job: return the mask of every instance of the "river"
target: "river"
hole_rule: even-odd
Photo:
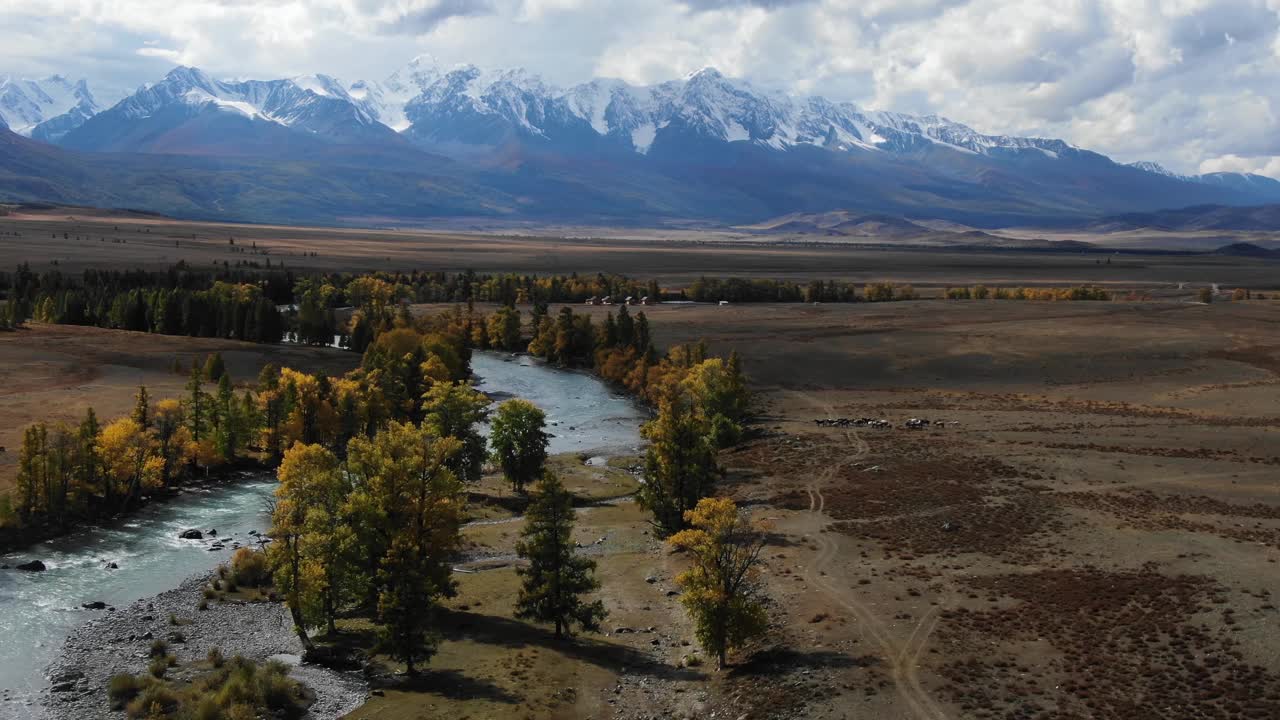
[[[269,475],[259,474],[233,484],[190,490],[176,500],[150,505],[117,525],[86,530],[1,557],[0,564],[15,565],[32,558],[43,561],[48,569],[40,574],[0,569],[0,717],[28,717],[36,714],[35,699],[47,684],[45,669],[56,656],[70,630],[101,611],[81,609],[82,604],[97,601],[122,608],[134,601],[174,588],[190,575],[206,572],[229,557],[232,542],[252,543],[249,531],[265,531],[268,525],[267,503],[276,484]],[[547,413],[550,453],[575,452],[598,456],[634,452],[640,444],[639,429],[645,415],[634,403],[589,374],[553,369],[527,357],[486,352],[474,354],[472,364],[479,388],[499,400],[518,396],[534,402]],[[210,552],[209,541],[179,540],[178,533],[187,528],[216,529],[228,548]]]

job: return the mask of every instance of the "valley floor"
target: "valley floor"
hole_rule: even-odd
[[[746,443],[725,453],[726,491],[772,528],[765,575],[773,626],[767,638],[739,653],[725,673],[704,662],[672,588],[681,560],[665,552],[628,496],[636,480],[621,468],[595,468],[561,456],[567,485],[585,499],[575,539],[598,560],[608,618],[604,634],[558,644],[546,629],[513,620],[515,519],[493,477],[477,491],[480,523],[469,527],[459,597],[449,602],[441,648],[420,683],[381,685],[353,718],[753,718],[1272,718],[1280,711],[1280,332],[1273,300],[1201,305],[1175,299],[1161,302],[919,302],[847,305],[658,306],[645,309],[659,345],[705,339],[714,352],[740,351],[761,412]],[[886,420],[889,427],[815,422],[840,418]],[[905,426],[912,417],[930,421],[917,430]]]

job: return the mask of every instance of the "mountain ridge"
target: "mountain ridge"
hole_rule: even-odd
[[[382,81],[346,83],[322,74],[270,80],[218,80],[196,68],[178,67],[52,140],[67,152],[43,180],[93,197],[97,190],[82,187],[84,172],[101,172],[101,155],[150,178],[147,166],[207,179],[214,162],[226,163],[228,177],[255,167],[278,176],[323,177],[342,174],[342,186],[320,184],[271,192],[252,202],[252,220],[297,219],[297,208],[310,208],[307,222],[341,222],[359,197],[370,206],[369,216],[418,218],[477,210],[443,188],[444,177],[477,191],[482,213],[637,224],[678,218],[728,224],[747,224],[792,213],[818,213],[841,207],[852,212],[990,227],[1017,225],[1073,225],[1092,218],[1191,205],[1257,205],[1280,201],[1280,182],[1247,175],[1180,176],[1153,164],[1124,165],[1059,139],[988,135],[942,117],[868,110],[816,96],[791,97],[705,68],[682,78],[644,87],[606,78],[560,88],[523,69],[486,70],[470,65],[444,69],[422,56]],[[218,190],[195,189],[159,200],[150,209],[181,214],[247,206],[226,194],[249,191],[236,185]],[[23,199],[42,174],[34,171],[0,192]],[[52,160],[49,155],[14,146],[10,151]],[[322,195],[298,203],[299,191]],[[404,186],[387,187],[387,177],[400,178]],[[204,157],[199,163],[162,158]],[[56,171],[81,167],[64,179]]]

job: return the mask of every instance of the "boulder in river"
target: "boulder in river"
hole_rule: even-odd
[[[31,572],[42,572],[47,569],[44,563],[39,560],[34,560],[29,562],[16,565],[16,569]]]
[[[203,539],[203,535],[200,530],[192,529],[188,529],[179,534],[180,539],[198,540]]]
[[[91,602],[83,603],[81,608],[88,610],[105,610],[107,606],[105,602],[99,601],[93,601]]]

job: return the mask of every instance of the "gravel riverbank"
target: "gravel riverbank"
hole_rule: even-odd
[[[110,676],[122,672],[145,673],[149,648],[154,639],[168,639],[173,632],[180,632],[185,642],[170,642],[170,650],[181,664],[203,659],[211,648],[218,647],[227,658],[238,654],[261,662],[275,655],[299,656],[303,649],[292,629],[287,610],[279,603],[210,603],[208,611],[197,611],[203,589],[213,574],[190,577],[177,588],[137,602],[127,608],[97,611],[102,615],[76,629],[67,640],[58,659],[48,668],[51,688],[41,700],[41,716],[50,720],[76,720],[123,717],[123,713],[111,712],[105,690]],[[317,699],[308,717],[323,720],[335,719],[363,704],[368,691],[360,673],[343,673],[316,666],[295,666],[292,675],[316,693]],[[170,614],[179,619],[180,626],[171,625]]]

